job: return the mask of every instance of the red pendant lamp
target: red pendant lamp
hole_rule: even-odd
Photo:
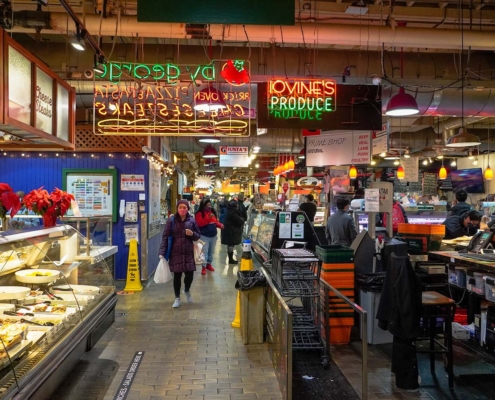
[[[397,170],[397,177],[400,181],[401,180],[405,178],[405,173],[404,169],[402,165],[399,165],[398,169]]]
[[[219,156],[219,155],[216,149],[210,144],[204,149],[202,157],[205,158],[218,158]]]
[[[349,170],[349,178],[352,179],[356,179],[357,177],[357,170],[355,166],[353,165],[352,165]]]
[[[404,116],[413,115],[419,113],[418,105],[415,98],[411,95],[406,93],[403,87],[400,87],[399,91],[397,94],[390,98],[387,104],[386,112],[385,114],[389,116]]]
[[[216,111],[223,109],[227,107],[225,102],[223,98],[223,94],[217,89],[210,85],[208,87],[201,90],[193,108],[198,111],[203,111],[207,112]]]

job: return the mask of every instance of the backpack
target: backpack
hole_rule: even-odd
[[[404,215],[400,206],[399,203],[395,202],[393,206],[392,211],[392,229],[395,233],[396,232],[398,231],[399,223],[403,223],[407,222],[405,220]],[[383,220],[382,218],[383,227],[387,227],[387,213],[383,213]]]

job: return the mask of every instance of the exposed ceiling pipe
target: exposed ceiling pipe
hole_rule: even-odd
[[[282,34],[284,43],[303,43],[302,30],[306,42],[322,45],[333,45],[362,46],[364,36],[366,42],[380,45],[398,47],[427,47],[431,49],[447,49],[456,50],[461,49],[460,30],[448,29],[414,28],[382,26],[369,26],[302,23],[294,26],[284,26],[281,30],[268,26],[246,25],[245,28],[250,41],[267,43],[282,42]],[[86,16],[86,29],[92,33],[107,36],[114,36],[116,29],[118,36],[165,38],[187,38],[186,25],[182,23],[139,23],[136,16],[122,16],[118,25],[116,17],[103,19],[99,15],[91,14]],[[463,41],[464,49],[469,47],[473,50],[493,51],[493,31],[485,31],[465,30]],[[244,42],[246,37],[242,25],[226,25],[227,29],[222,25],[214,24],[209,26],[209,34],[212,40],[222,40],[228,42]],[[50,26],[53,33],[68,34],[67,29],[74,31],[73,23],[69,21],[68,28],[66,13],[51,13]],[[15,27],[13,31],[21,31],[26,28]],[[43,33],[51,33],[48,29]]]

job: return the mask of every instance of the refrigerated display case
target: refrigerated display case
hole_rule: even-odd
[[[86,255],[86,246],[78,247],[77,243],[84,242],[85,238],[75,229],[67,224],[50,228],[33,228],[22,231],[9,231],[0,233],[0,399],[50,398],[53,391],[78,362],[84,353],[92,348],[97,341],[114,321],[116,298],[114,282],[107,262],[118,249],[114,246],[93,246]]]
[[[261,211],[263,212],[253,211],[248,220],[248,232],[246,237],[252,240],[252,247],[255,252],[262,260],[267,261],[270,257],[270,251],[275,223],[276,213]]]

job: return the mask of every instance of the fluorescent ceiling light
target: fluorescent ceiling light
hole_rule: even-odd
[[[219,143],[221,140],[219,138],[213,137],[203,137],[197,140],[200,142],[205,143]]]

